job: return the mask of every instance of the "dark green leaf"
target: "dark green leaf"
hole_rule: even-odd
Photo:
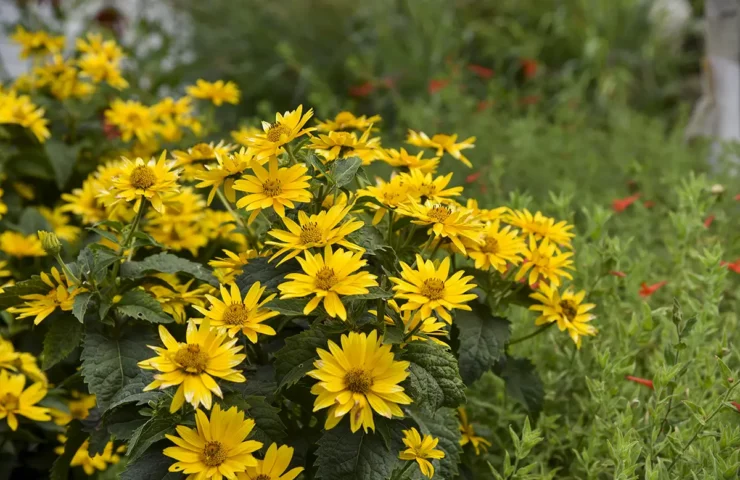
[[[62,455],[56,459],[50,473],[50,480],[67,480],[71,461],[77,451],[87,438],[87,434],[82,431],[81,425],[78,421],[74,421],[68,426],[66,433],[67,439],[64,445],[64,451]]]
[[[304,307],[307,305],[308,301],[303,299],[286,299],[284,300],[276,298],[267,304],[266,308],[276,311],[285,316],[304,316],[303,311]]]
[[[278,388],[281,388],[293,385],[299,380],[309,371],[313,369],[313,362],[318,356],[316,352],[317,348],[328,349],[328,335],[320,329],[312,328],[287,338],[284,347],[275,354],[276,375],[278,382]]]
[[[374,255],[380,250],[389,249],[390,247],[386,244],[383,236],[377,228],[369,225],[366,225],[349,235],[348,239],[359,246],[367,250],[368,253]]]
[[[76,165],[81,144],[77,143],[73,145],[68,145],[52,137],[43,145],[50,164],[54,173],[57,186],[61,189],[63,189],[73,172]]]
[[[93,294],[89,292],[84,292],[77,295],[74,300],[72,312],[74,316],[80,323],[84,322],[85,314],[92,299]]]
[[[455,478],[458,474],[458,466],[462,449],[459,442],[460,436],[458,419],[455,410],[446,408],[438,410],[434,415],[427,414],[417,409],[410,409],[410,415],[416,422],[421,433],[425,435],[428,434],[440,440],[437,447],[445,453],[445,457],[439,461],[439,468],[438,473],[440,478],[449,479]]]
[[[465,387],[460,376],[457,361],[445,347],[434,342],[428,341],[414,341],[406,345],[403,354],[403,359],[411,362],[410,375],[405,384],[408,388],[408,393],[414,400],[414,404],[429,411],[433,412],[442,407],[456,407],[465,402]]]
[[[333,162],[332,167],[332,173],[335,184],[339,187],[342,187],[351,183],[354,179],[358,170],[362,165],[362,160],[357,157],[349,157],[351,158],[338,159]]]
[[[121,256],[111,249],[102,245],[94,244],[85,248],[79,253],[76,264],[81,274],[90,281],[98,283],[103,280],[107,272],[108,267],[121,259]]]
[[[44,339],[44,344],[42,356],[42,367],[45,371],[67,357],[79,344],[82,336],[83,325],[70,315],[66,314],[53,319],[50,323],[50,327]]]
[[[37,276],[33,276],[31,279],[19,282],[12,286],[5,287],[0,295],[0,309],[5,309],[9,307],[17,305],[25,301],[19,297],[24,295],[35,294],[45,294],[51,289]]]
[[[184,476],[179,472],[169,472],[168,469],[177,460],[165,456],[160,448],[152,448],[135,461],[128,461],[126,468],[121,475],[121,480],[181,480]]]
[[[276,290],[278,285],[284,281],[285,275],[292,272],[297,271],[298,266],[297,262],[293,261],[286,262],[279,266],[276,265],[277,261],[270,263],[266,257],[259,257],[250,260],[248,264],[243,267],[243,273],[236,277],[235,282],[242,292],[246,292],[255,282],[259,281],[262,287],[266,287],[269,290]]]
[[[248,417],[254,419],[255,423],[255,427],[249,438],[257,441],[262,442],[265,450],[273,442],[280,443],[287,437],[286,428],[279,416],[280,409],[273,406],[262,396],[244,396],[236,394],[227,395],[224,399],[224,408],[234,406],[245,412]]]
[[[135,289],[125,293],[119,302],[114,306],[117,313],[153,323],[170,323],[174,320],[163,311],[160,303],[149,294],[143,290]]]
[[[353,295],[347,298],[354,300],[361,300],[384,299],[388,299],[393,297],[393,293],[389,291],[381,289],[380,287],[370,287],[368,294]]]
[[[202,265],[168,253],[160,253],[148,257],[141,261],[129,262],[125,262],[121,268],[121,276],[128,278],[140,278],[151,272],[170,273],[184,273],[214,286],[218,286],[218,282],[210,270]]]
[[[489,307],[473,302],[471,306],[473,311],[458,311],[454,322],[459,331],[459,358],[460,374],[467,385],[471,385],[485,372],[492,368],[498,360],[505,352],[506,345],[510,336],[510,322],[505,318],[491,315]]]
[[[544,398],[544,389],[543,384],[534,366],[530,360],[524,358],[506,357],[499,363],[500,367],[496,369],[496,374],[503,378],[506,384],[507,393],[514,399],[524,405],[528,412],[536,416],[542,409]]]
[[[128,443],[126,455],[131,462],[135,461],[154,443],[164,439],[166,434],[173,434],[180,420],[179,414],[171,414],[165,411],[158,411],[156,415],[151,418],[143,425],[135,431]]]
[[[53,230],[46,218],[42,216],[40,212],[35,208],[31,207],[27,207],[23,211],[19,219],[18,224],[19,229],[26,235],[36,235],[39,230],[49,231]]]

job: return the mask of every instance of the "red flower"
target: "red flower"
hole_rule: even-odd
[[[740,201],[740,194],[737,194],[734,198],[734,200],[739,201]]]
[[[477,171],[473,173],[472,173],[467,176],[465,181],[470,184],[471,183],[475,182],[481,176],[482,172],[481,171]]]
[[[612,202],[612,208],[615,212],[619,213],[624,211],[640,197],[639,193],[630,196],[622,199],[617,199]]]
[[[740,403],[733,401],[729,402],[735,407],[738,412],[740,412]]]
[[[619,271],[611,271],[610,274],[616,277],[623,278],[624,278],[628,275],[626,273]]]
[[[486,79],[491,78],[494,74],[494,70],[480,65],[473,64],[469,64],[467,67],[469,71],[470,71],[482,78]]]
[[[450,81],[446,79],[431,79],[428,84],[428,91],[430,94],[434,94],[443,89],[449,85]]]
[[[644,298],[651,296],[653,293],[668,283],[667,281],[662,281],[649,286],[644,282],[642,283],[639,291],[639,295]]]
[[[650,380],[638,377],[630,376],[629,375],[625,377],[625,378],[630,381],[643,385],[651,389],[652,390],[654,390],[653,380]]]
[[[357,97],[365,97],[374,91],[375,87],[372,82],[368,81],[364,83],[356,86],[354,86],[349,88],[349,95]]]
[[[655,202],[653,201],[648,200],[648,201],[643,202],[643,206],[648,209],[653,207],[655,206]]]
[[[525,79],[530,79],[534,77],[537,73],[538,69],[538,64],[536,60],[527,58],[519,60],[522,67]]]
[[[714,216],[716,215],[709,215],[704,221],[703,223],[705,227],[705,228],[709,228],[712,224],[716,217]]]
[[[732,262],[727,262],[723,261],[719,263],[721,264],[719,265],[727,267],[728,269],[733,271],[737,273],[740,273],[740,258]]]
[[[103,128],[103,132],[107,140],[113,140],[119,138],[121,134],[117,127],[109,123],[104,119],[102,123]]]

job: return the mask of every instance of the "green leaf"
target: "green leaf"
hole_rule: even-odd
[[[66,433],[67,439],[64,445],[64,451],[62,455],[55,460],[50,473],[50,480],[67,480],[70,467],[70,463],[79,448],[87,438],[87,434],[82,431],[81,425],[78,421],[74,421],[68,426]]]
[[[492,315],[488,307],[475,302],[471,303],[472,311],[459,311],[456,316],[454,325],[459,329],[459,348],[458,352],[460,373],[465,383],[470,385],[480,378],[482,374],[492,368],[495,364],[505,353],[506,345],[510,337],[510,322],[505,318]]]
[[[432,412],[442,407],[449,407],[454,408],[465,402],[465,387],[460,376],[457,361],[447,349],[441,345],[430,341],[415,341],[406,345],[403,354],[403,359],[411,362],[409,378],[405,382],[406,391],[414,400],[414,405]]]
[[[114,306],[117,313],[153,323],[169,323],[173,322],[173,318],[166,314],[162,309],[161,304],[148,293],[139,289],[129,291],[124,294],[119,302]]]
[[[247,291],[255,282],[259,281],[262,286],[272,291],[276,290],[278,285],[284,281],[285,276],[289,273],[297,271],[298,266],[297,262],[291,260],[279,266],[276,265],[277,261],[269,263],[267,258],[263,257],[259,257],[249,260],[248,264],[243,267],[243,273],[236,277],[235,282],[242,292]]]
[[[172,414],[164,410],[160,410],[142,426],[135,430],[131,438],[128,443],[126,455],[130,461],[135,461],[144,454],[149,447],[154,443],[164,439],[166,434],[171,434],[175,433],[175,428],[181,420],[180,414]]]
[[[73,172],[76,166],[79,152],[82,145],[79,142],[72,145],[68,145],[56,139],[52,138],[44,142],[44,148],[50,164],[54,173],[55,178],[57,185],[60,189],[64,188]]]
[[[86,277],[90,282],[101,283],[106,276],[108,267],[123,258],[114,251],[106,246],[94,244],[85,248],[79,253],[76,263],[80,273]]]
[[[18,227],[24,234],[36,236],[39,230],[52,231],[53,229],[45,217],[44,218],[37,209],[32,207],[28,207],[23,210],[20,216],[18,223]]]
[[[145,453],[135,461],[129,461],[120,478],[122,480],[181,480],[184,476],[179,472],[168,472],[168,468],[178,460],[165,456],[159,448],[154,448]]]
[[[439,439],[437,449],[441,450],[445,453],[445,457],[439,461],[439,478],[450,479],[457,477],[462,448],[459,442],[460,436],[458,419],[454,409],[443,408],[437,411],[433,416],[416,409],[410,409],[409,414],[416,422],[419,428],[420,432],[424,435],[428,434]]]
[[[316,349],[319,348],[327,349],[329,339],[326,333],[317,328],[311,328],[300,333],[286,338],[284,347],[275,354],[276,375],[279,389],[290,386],[296,383],[309,371],[313,369],[313,362],[318,356]]]
[[[402,448],[401,435],[402,423],[397,421],[389,421],[376,417],[376,427],[380,430],[385,428],[388,432],[387,436],[390,440],[390,449],[386,446],[383,435],[371,431],[366,434],[362,430],[352,433],[349,427],[349,420],[345,419],[332,429],[325,432],[319,440],[315,463],[317,467],[316,478],[326,480],[386,480],[390,478],[393,471],[401,462],[398,458],[398,453]]]
[[[393,292],[388,291],[383,289],[379,287],[370,287],[367,294],[354,295],[347,297],[351,300],[361,300],[384,299],[388,299],[393,297]]]
[[[358,230],[348,235],[348,240],[367,250],[367,254],[376,255],[381,250],[391,249],[385,242],[385,240],[382,234],[375,226],[365,225]]]
[[[272,442],[281,443],[287,436],[286,428],[279,416],[280,409],[273,406],[263,396],[244,396],[237,393],[228,395],[224,399],[224,408],[234,406],[245,412],[248,417],[254,419],[255,423],[255,427],[249,438],[263,443],[263,449],[266,450]]]
[[[309,300],[301,299],[287,299],[283,300],[277,298],[266,304],[266,308],[276,311],[285,316],[304,316],[303,311]]]
[[[82,335],[83,329],[83,325],[71,315],[61,315],[54,319],[50,323],[50,327],[44,338],[44,343],[42,357],[42,368],[46,370],[63,360],[79,345]]]
[[[214,286],[218,286],[218,282],[209,269],[198,263],[167,253],[160,253],[148,257],[141,261],[129,262],[122,263],[121,272],[121,276],[128,278],[140,278],[151,272],[170,273],[184,273]]]
[[[0,295],[0,309],[6,309],[24,302],[21,296],[32,294],[45,294],[51,289],[37,276],[33,276],[31,279],[19,282],[12,286],[5,287]]]
[[[77,295],[74,300],[72,312],[74,316],[80,323],[84,322],[85,313],[90,305],[93,295],[91,292],[84,292]]]
[[[358,169],[362,166],[362,160],[357,157],[349,157],[351,158],[337,159],[332,164],[332,173],[336,187],[342,187],[351,183],[357,174]]]
[[[500,367],[496,369],[496,374],[503,378],[506,384],[506,388],[508,395],[521,404],[531,413],[535,416],[542,410],[544,398],[544,386],[534,366],[530,360],[524,358],[506,357],[499,363]]]
[[[143,380],[140,369],[136,363],[151,357],[154,353],[146,346],[157,344],[154,336],[149,332],[138,327],[136,331],[128,331],[117,338],[109,338],[105,335],[94,331],[88,331],[85,336],[81,358],[82,362],[82,375],[91,392],[97,396],[97,403],[102,412],[105,412],[113,401],[119,402],[128,395],[132,395],[141,392]]]

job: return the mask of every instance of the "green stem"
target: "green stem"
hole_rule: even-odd
[[[291,165],[295,165],[299,163],[294,153],[290,144],[285,144],[285,149],[291,162]]]
[[[63,271],[67,279],[71,280],[76,286],[80,286],[81,282],[70,270],[62,259],[58,252],[55,256],[56,259]]]
[[[242,217],[231,207],[230,203],[225,196],[220,187],[215,190],[221,202],[226,209],[232,216],[238,224],[242,228],[246,229],[246,225]]]
[[[414,465],[414,461],[412,460],[408,460],[406,464],[396,477],[395,475],[394,478],[398,480],[402,480],[409,469]]]
[[[134,237],[135,232],[137,231],[146,209],[148,206],[148,202],[144,201],[140,206],[139,210],[134,218],[130,229],[120,246],[118,253],[121,257],[129,247],[130,243]],[[113,281],[118,275],[121,262],[117,261],[114,265],[113,274]],[[133,256],[133,248],[127,259],[129,262]]]
[[[510,341],[508,345],[513,345],[534,337],[544,332],[557,322],[552,322],[539,328],[533,332],[522,337],[517,338]]]

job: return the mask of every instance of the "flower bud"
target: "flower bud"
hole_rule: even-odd
[[[41,241],[43,249],[50,255],[58,255],[62,249],[62,245],[56,234],[52,232],[42,231],[38,231],[38,236]]]

